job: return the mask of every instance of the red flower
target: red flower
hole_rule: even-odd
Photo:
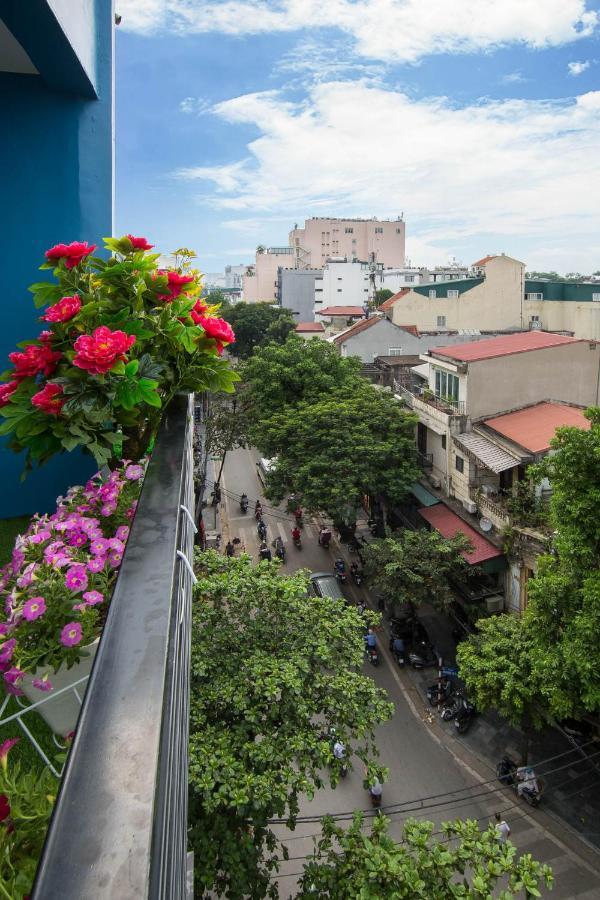
[[[47,383],[44,388],[32,396],[31,401],[34,406],[49,415],[59,415],[65,401],[62,396],[63,392],[62,386],[54,383]]]
[[[107,326],[100,326],[90,335],[82,335],[75,341],[74,346],[77,354],[73,361],[74,365],[93,374],[103,374],[109,371],[119,361],[125,361],[125,354],[135,342],[135,335],[130,336],[122,331],[111,331]]]
[[[194,276],[185,276],[173,271],[157,270],[157,275],[167,275],[169,294],[163,294],[159,295],[159,299],[169,303],[182,294],[184,286],[194,281]]]
[[[80,263],[84,258],[90,254],[96,249],[96,245],[90,245],[86,242],[79,242],[75,241],[69,244],[58,244],[46,251],[45,255],[48,260],[56,260],[57,262],[61,259],[65,259],[66,268],[71,269]]]
[[[196,325],[202,324],[201,320],[203,315],[209,307],[199,299],[196,303],[192,309],[189,314],[192,319]]]
[[[10,804],[8,798],[5,794],[0,794],[0,822],[3,822],[9,817],[11,810]]]
[[[155,245],[150,244],[145,237],[135,237],[128,233],[126,236],[132,244],[133,249],[147,251],[152,249]]]
[[[49,307],[46,312],[41,318],[43,321],[57,323],[66,322],[73,318],[81,309],[81,302],[77,294],[69,297],[64,297],[55,304]]]
[[[206,336],[215,340],[217,344],[217,351],[221,353],[224,345],[235,342],[235,335],[230,325],[224,319],[215,317],[205,316],[199,316],[198,324],[202,326],[206,334]]]
[[[17,388],[19,383],[18,381],[14,380],[13,381],[0,385],[0,408],[6,406],[9,402],[10,398]]]
[[[52,331],[48,330],[43,330],[38,336],[38,340],[42,342],[47,342],[51,341],[54,335]]]
[[[29,344],[23,352],[16,351],[9,354],[9,358],[15,367],[15,376],[19,379],[34,376],[40,372],[47,377],[52,375],[56,368],[56,363],[61,357],[61,353],[56,351],[52,351],[50,347],[46,345],[38,346]]]

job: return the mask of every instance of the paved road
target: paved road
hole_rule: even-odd
[[[563,843],[560,827],[547,829],[542,821],[549,818],[540,810],[532,813],[505,790],[498,791],[495,784],[482,784],[490,775],[476,771],[455,757],[444,743],[442,732],[412,687],[408,674],[398,672],[384,647],[381,666],[375,669],[367,663],[365,669],[388,694],[395,707],[393,719],[378,730],[378,744],[382,762],[391,769],[389,779],[384,788],[384,805],[403,804],[422,798],[446,795],[422,804],[431,808],[418,810],[413,807],[412,815],[439,822],[454,818],[478,818],[484,826],[497,811],[502,811],[512,830],[512,838],[520,852],[530,852],[537,859],[551,865],[555,874],[555,886],[551,898],[600,899],[600,866],[593,854],[565,834]],[[331,570],[336,550],[326,551],[317,545],[318,526],[307,522],[303,531],[303,548],[298,552],[291,543],[291,523],[283,510],[268,508],[256,472],[256,456],[246,449],[228,454],[223,480],[223,537],[240,537],[247,552],[258,558],[258,540],[252,511],[257,496],[263,501],[269,542],[279,535],[284,539],[288,551],[285,569],[289,572],[301,567],[316,571]],[[368,796],[362,786],[362,771],[359,763],[336,790],[326,789],[319,792],[312,802],[306,802],[300,812],[304,815],[320,815],[369,808]],[[278,880],[281,897],[288,897],[293,893],[303,857],[311,851],[318,826],[305,822],[292,833],[283,828],[278,830],[288,847],[291,859],[283,865]],[[392,835],[399,837],[406,810],[392,813]],[[247,515],[240,514],[238,497],[243,491],[250,497],[251,507]],[[362,590],[352,584],[346,587],[347,598],[356,602]]]

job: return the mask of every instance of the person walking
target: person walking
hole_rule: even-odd
[[[496,813],[495,816],[496,823],[495,827],[498,841],[502,844],[506,843],[511,833],[511,829],[506,821],[502,819],[500,813]]]
[[[230,539],[227,544],[225,549],[227,558],[228,557],[233,557],[235,554],[235,549],[233,544]]]

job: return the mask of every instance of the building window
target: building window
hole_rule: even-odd
[[[375,229],[375,233],[378,234],[383,234],[383,227],[376,227]]]
[[[396,228],[396,234],[400,234],[402,233],[402,229],[400,228]]]
[[[444,451],[446,448],[446,436],[445,434],[441,436],[441,446]]]
[[[437,316],[437,327],[442,327],[442,328],[446,326],[446,317],[444,316]]]
[[[338,277],[337,279],[338,281],[342,281],[342,277]]]
[[[459,380],[457,376],[452,373],[439,369],[435,369],[435,396],[454,401],[458,401],[459,397]]]
[[[457,455],[455,459],[455,467],[458,472],[463,473],[464,471],[464,459],[461,457]]]
[[[338,287],[337,292],[342,292],[342,290],[343,289],[339,288]]]
[[[447,291],[447,297],[450,298],[458,298],[459,294],[459,291],[455,289],[452,289]]]
[[[592,293],[592,300],[598,302],[600,302],[600,293]]]
[[[543,293],[539,292],[536,292],[532,293],[526,293],[525,295],[525,299],[528,300],[543,300]],[[600,296],[599,294],[599,298],[600,300]]]
[[[348,234],[353,234],[353,227],[346,227],[345,229],[345,233]]]
[[[413,275],[406,275],[404,279],[406,283],[413,282],[414,282],[415,278],[415,276]]]
[[[432,299],[436,299],[437,295],[437,291],[434,289],[430,289],[428,293],[429,293],[429,298]]]
[[[392,347],[388,349],[388,355],[391,356],[401,356],[402,354],[402,348],[400,347]]]

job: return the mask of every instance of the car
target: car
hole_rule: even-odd
[[[312,589],[315,595],[319,597],[326,597],[332,599],[345,601],[346,599],[334,574],[327,572],[317,572],[311,574],[310,578]]]
[[[264,487],[266,483],[266,479],[269,472],[273,470],[277,460],[277,457],[271,459],[261,458],[256,465],[257,465],[257,473],[260,480]]]

